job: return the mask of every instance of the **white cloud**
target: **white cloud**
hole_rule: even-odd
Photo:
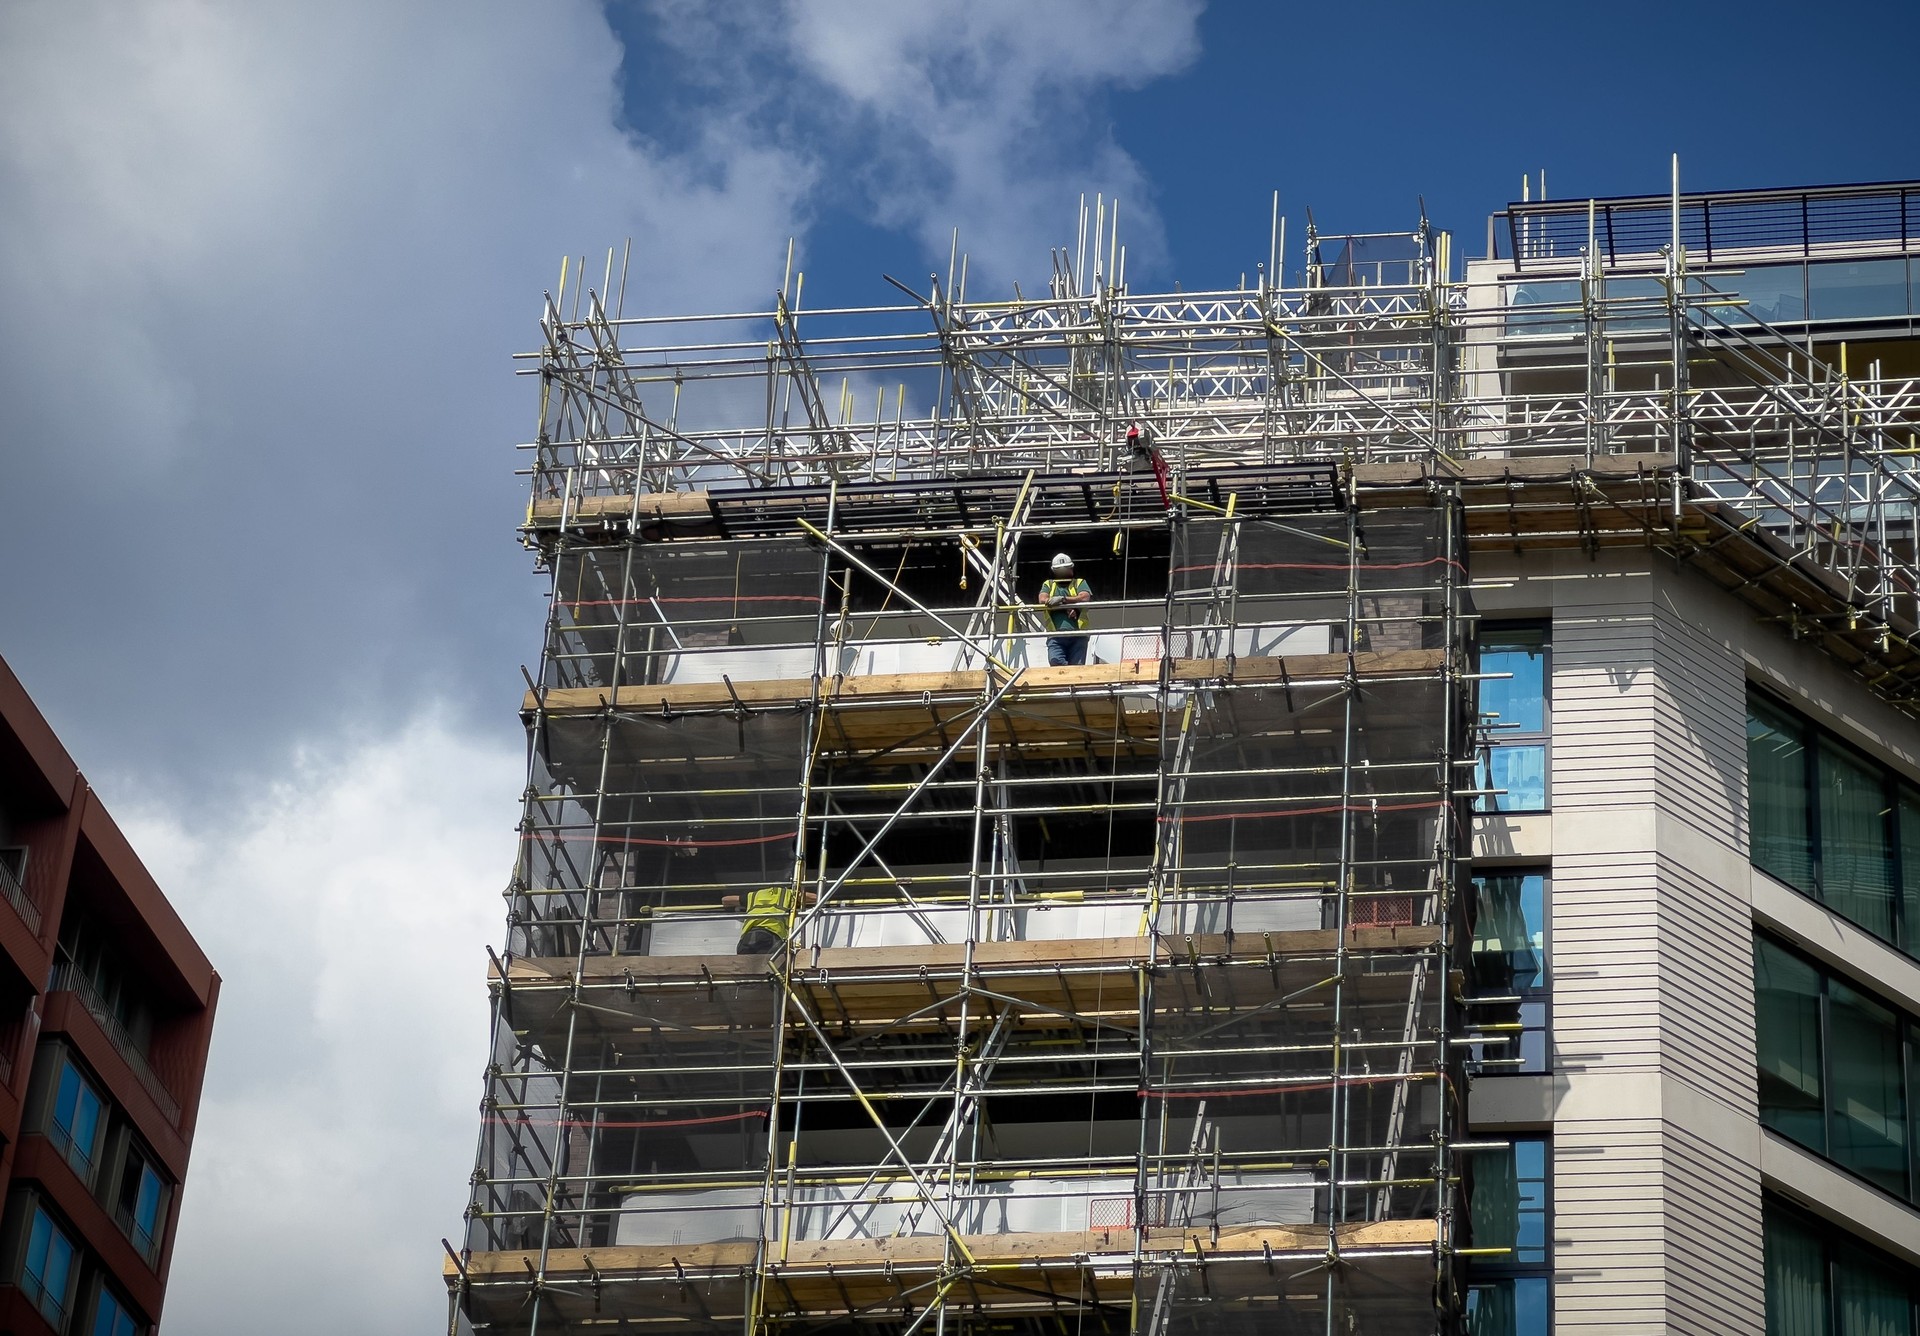
[[[121,807],[122,825],[224,976],[213,1057],[187,1185],[165,1321],[170,1331],[428,1331],[445,1320],[437,1239],[457,1235],[478,1127],[479,1074],[488,1048],[484,945],[498,938],[524,760],[511,730],[478,742],[429,713],[390,736],[294,757],[252,802],[211,822],[197,803],[152,795]],[[349,1285],[314,1285],[298,1277],[353,1278]]]
[[[538,644],[529,620],[502,625],[494,611],[534,592],[510,532],[524,497],[511,444],[533,437],[536,395],[508,358],[536,342],[540,290],[555,286],[559,258],[634,240],[628,309],[737,309],[771,294],[813,170],[807,157],[721,115],[668,146],[623,130],[620,44],[592,3],[450,5],[349,0],[307,7],[186,0],[33,0],[0,8],[0,370],[14,448],[0,453],[0,493],[44,500],[0,528],[0,561],[62,551],[51,577],[0,588],[0,624],[35,628],[7,651],[83,760],[132,748],[162,764],[219,763],[224,743],[416,693],[421,661],[439,663],[437,686],[465,705],[511,682],[513,662]],[[164,703],[193,691],[221,647],[239,646],[278,677],[237,673],[224,712],[190,726]],[[126,651],[147,644],[132,710],[109,723],[96,703],[127,688]]]
[[[173,1272],[166,1329],[214,1333],[433,1330],[444,1320],[437,1240],[460,1229],[487,1047],[481,943],[498,941],[523,762],[510,716],[520,694],[514,664],[539,648],[539,586],[511,535],[525,497],[511,445],[532,435],[536,392],[507,359],[535,341],[539,292],[555,284],[559,259],[634,238],[628,312],[758,308],[777,285],[786,241],[829,202],[909,232],[940,258],[954,222],[977,257],[1031,272],[1069,229],[1080,190],[1120,192],[1136,245],[1156,230],[1141,173],[1097,115],[1100,92],[1176,69],[1192,58],[1194,4],[800,4],[743,14],[662,0],[641,23],[707,90],[704,99],[624,106],[621,43],[594,2],[336,0],[317,5],[216,0],[16,0],[0,8],[0,384],[10,439],[0,454],[0,565],[34,574],[0,584],[2,646],[227,979]]]
[[[788,42],[798,63],[871,120],[876,151],[867,187],[881,222],[910,229],[938,256],[956,225],[979,274],[1030,273],[1043,266],[1048,246],[1070,242],[1076,191],[1123,199],[1123,240],[1153,256],[1162,245],[1159,220],[1145,175],[1088,108],[1105,88],[1132,88],[1184,68],[1198,55],[1198,0],[1031,4],[1012,0],[942,0],[905,6],[880,0],[788,0]]]

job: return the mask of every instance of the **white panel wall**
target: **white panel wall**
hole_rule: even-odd
[[[1481,611],[1494,616],[1551,612],[1553,626],[1552,735],[1553,1203],[1556,1331],[1563,1333],[1723,1333],[1761,1330],[1763,1318],[1758,1142],[1754,1111],[1750,912],[1744,827],[1744,612],[1707,582],[1644,553],[1617,552],[1592,562],[1583,554],[1537,554],[1505,564],[1481,561],[1476,577],[1512,573],[1515,583],[1481,596]]]

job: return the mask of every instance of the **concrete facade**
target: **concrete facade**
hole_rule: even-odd
[[[1551,812],[1479,817],[1475,827],[1476,867],[1549,869],[1552,988],[1549,1074],[1478,1077],[1469,1113],[1475,1132],[1551,1135],[1554,1332],[1713,1333],[1766,1330],[1761,1216],[1764,1193],[1791,1199],[1864,1241],[1908,1261],[1920,1260],[1920,1213],[1760,1125],[1757,1102],[1752,942],[1757,928],[1789,943],[1889,1002],[1920,1015],[1920,963],[1749,864],[1745,727],[1748,683],[1765,684],[1814,720],[1907,776],[1920,775],[1920,725],[1869,695],[1837,662],[1768,625],[1693,571],[1649,553],[1538,553],[1476,565],[1476,600],[1484,618],[1537,620],[1551,625]]]

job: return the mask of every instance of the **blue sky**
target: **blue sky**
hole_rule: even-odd
[[[1189,3],[1185,0],[763,0],[759,3],[388,0],[16,0],[0,9],[0,610],[1,646],[228,980],[167,1315],[169,1329],[214,1333],[428,1330],[442,1321],[438,1238],[458,1232],[485,1046],[484,944],[499,941],[524,763],[518,666],[538,656],[541,586],[513,532],[525,503],[514,446],[534,430],[535,387],[511,374],[562,256],[634,243],[629,312],[763,308],[795,237],[811,302],[893,301],[883,271],[923,289],[959,226],[978,296],[1046,273],[1048,246],[1070,242],[1080,194],[1118,195],[1134,285],[1225,286],[1265,257],[1271,191],[1280,191],[1296,256],[1307,206],[1328,231],[1411,227],[1418,200],[1474,254],[1487,216],[1543,167],[1553,197],[1661,191],[1675,150],[1689,189],[1920,177],[1910,75],[1920,24],[1908,4],[1823,11],[1781,4],[1471,5]],[[316,1294],[312,1274],[355,1278]]]

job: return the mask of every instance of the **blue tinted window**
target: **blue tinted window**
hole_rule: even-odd
[[[1819,854],[1817,879],[1821,899],[1830,907],[1883,940],[1894,941],[1893,856],[1889,818],[1891,814],[1884,772],[1824,737],[1820,739],[1816,769]]]
[[[1508,812],[1538,812],[1548,810],[1548,798],[1546,747],[1540,744],[1512,745],[1492,746],[1480,767],[1478,788],[1487,792],[1479,801],[1480,810]]]
[[[1476,788],[1484,792],[1476,801],[1478,810],[1518,812],[1545,811],[1549,804],[1548,749],[1548,635],[1545,626],[1485,629],[1479,638],[1479,669],[1486,677],[1479,683],[1481,722],[1486,731],[1487,749],[1477,773]]]
[[[1475,902],[1472,972],[1475,989],[1483,998],[1516,997],[1516,1004],[1485,1002],[1476,1014],[1477,1022],[1495,1042],[1476,1046],[1475,1059],[1491,1072],[1541,1072],[1546,1070],[1548,1005],[1546,876],[1536,872],[1489,873],[1474,878]]]
[[[1546,1336],[1550,1329],[1551,1208],[1548,1178],[1549,1142],[1542,1137],[1516,1138],[1507,1149],[1472,1152],[1467,1156],[1470,1188],[1467,1209],[1473,1254],[1468,1265],[1467,1330],[1471,1336]]]
[[[55,1098],[52,1125],[52,1138],[60,1147],[83,1181],[91,1183],[98,1149],[102,1108],[101,1097],[68,1058],[64,1059]]]
[[[143,1146],[136,1141],[129,1148],[121,1178],[116,1213],[116,1217],[124,1231],[150,1263],[158,1257],[160,1228],[166,1210],[167,1184]]]
[[[1509,1278],[1476,1282],[1469,1288],[1467,1300],[1467,1331],[1470,1336],[1549,1336],[1549,1284],[1546,1276],[1517,1276]]]
[[[1541,1138],[1516,1138],[1508,1149],[1473,1152],[1470,1210],[1474,1249],[1507,1249],[1501,1262],[1521,1265],[1547,1262],[1549,1239],[1546,1141]]]
[[[73,1244],[42,1207],[35,1205],[22,1271],[21,1286],[41,1312],[56,1329],[62,1326],[68,1299],[68,1289],[74,1254]]]
[[[1769,1198],[1764,1204],[1766,1336],[1908,1336],[1914,1329],[1916,1286],[1920,1273],[1825,1222],[1806,1215],[1800,1210]]]
[[[1663,279],[1656,277],[1620,277],[1606,280],[1604,292],[1609,308],[1622,309],[1628,301],[1632,302],[1631,313],[1616,315],[1606,321],[1605,334],[1615,334],[1668,328],[1670,317],[1665,307],[1667,285]]]
[[[1511,674],[1507,677],[1480,682],[1480,708],[1483,716],[1493,716],[1493,722],[1503,730],[1523,734],[1546,731],[1545,634],[1543,627],[1520,630],[1489,630],[1480,640],[1480,671],[1484,674]]]
[[[131,1312],[108,1290],[103,1288],[100,1292],[92,1329],[92,1336],[138,1336],[140,1325]]]

